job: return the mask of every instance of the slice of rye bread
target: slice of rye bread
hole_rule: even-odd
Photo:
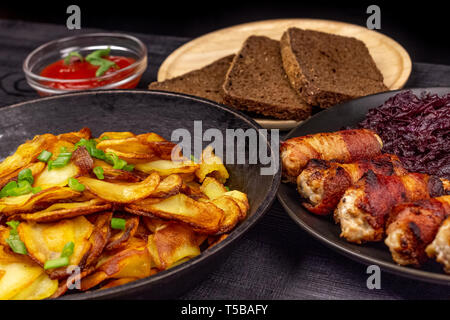
[[[224,104],[223,97],[222,84],[223,84],[227,70],[228,70],[233,59],[234,55],[230,55],[217,60],[210,64],[200,69],[192,71],[182,75],[160,82],[153,82],[149,85],[149,89],[183,93],[205,98],[220,103]]]
[[[325,108],[347,100],[388,90],[383,81],[383,76],[378,69],[367,48],[363,42],[355,38],[347,37],[311,30],[304,30],[297,28],[291,28],[284,32],[280,43],[283,65],[291,84],[309,104],[318,105]]]
[[[239,109],[281,119],[303,120],[309,117],[311,113],[311,107],[304,102],[291,86],[282,65],[279,41],[273,40],[264,36],[250,36],[243,44],[240,50],[236,55],[226,76],[223,88],[225,94],[224,99],[227,104]]]

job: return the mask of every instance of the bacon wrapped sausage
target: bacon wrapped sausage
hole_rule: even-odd
[[[329,133],[321,133],[299,137],[292,138],[282,143],[280,149],[281,158],[283,169],[283,175],[284,179],[294,183],[297,177],[305,167],[310,159],[317,159],[330,161],[332,160],[343,163],[347,163],[362,159],[368,159],[380,154],[382,147],[382,140],[375,132],[365,129],[354,129],[350,130],[346,130]]]
[[[371,170],[377,174],[388,175],[394,174],[399,175],[408,173],[402,166],[398,156],[387,154],[383,154],[369,160],[365,159],[346,164],[335,162],[314,159],[309,161],[306,167],[297,178],[297,188],[299,193],[306,201],[302,204],[311,212],[320,215],[325,215],[330,213],[335,209],[346,189],[355,183],[367,172]]]
[[[389,247],[393,260],[400,265],[408,265],[421,266],[427,259],[426,248],[435,238],[440,226],[444,220],[450,213],[450,196],[445,196],[417,201],[417,202],[401,204],[394,207],[390,214],[387,225],[385,244]]]
[[[356,184],[346,190],[337,207],[334,213],[335,221],[341,224],[341,236],[350,242],[360,243],[370,241],[378,241],[382,240],[387,219],[392,208],[396,205],[405,202],[409,202],[436,197],[446,194],[449,191],[444,189],[442,180],[436,177],[417,173],[410,173],[400,176],[393,175],[389,176],[375,174],[373,171],[369,170]]]
[[[426,248],[426,252],[429,257],[433,258],[444,266],[444,271],[450,274],[450,217],[447,217],[446,219],[440,227],[432,243]],[[448,199],[447,200],[447,204],[449,204]]]

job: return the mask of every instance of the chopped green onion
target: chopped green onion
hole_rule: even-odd
[[[82,192],[85,190],[85,186],[78,181],[77,179],[73,178],[69,178],[68,183],[69,187],[73,190],[77,191]]]
[[[117,218],[112,218],[111,221],[111,228],[116,229],[124,230],[125,229],[126,221],[125,219]]]
[[[83,138],[82,138],[75,144],[75,148],[78,148],[80,146],[86,146],[86,145],[88,142],[89,141]]]
[[[110,140],[110,138],[109,137],[105,135],[106,136],[104,136],[98,140],[101,140],[99,141]]]
[[[112,165],[114,169],[124,170],[129,171],[134,171],[134,166],[128,163],[124,160],[119,158],[115,153],[111,152],[106,153],[96,147],[97,143],[94,139],[88,140],[84,139],[80,139],[80,141],[75,144],[76,149],[77,147],[84,146],[92,157],[102,160],[106,161],[108,164]],[[104,140],[103,138],[100,140]]]
[[[46,261],[44,265],[44,270],[53,269],[68,266],[69,264],[69,257],[62,257],[55,259]]]
[[[40,161],[43,162],[48,162],[52,156],[52,153],[46,150],[42,151],[40,155],[36,158]]]
[[[230,188],[227,186],[225,186],[225,189],[228,191],[230,191]]]
[[[105,160],[105,153],[101,150],[96,148],[96,141],[93,139],[90,140],[82,139],[74,145],[78,148],[80,146],[84,146],[87,150],[89,154],[93,157],[101,160]]]
[[[134,170],[134,165],[130,164],[125,165],[122,169],[122,170],[129,171],[130,171],[130,172]]]
[[[115,165],[116,161],[117,163],[119,159],[117,155],[116,154],[112,152],[109,152],[105,154],[105,161],[112,165]]]
[[[104,171],[102,167],[98,166],[94,168],[93,171],[97,178],[98,179],[103,180],[104,178]]]
[[[74,248],[74,243],[75,242],[71,241],[67,243],[66,243],[61,253],[61,257],[69,257],[73,254]]]
[[[25,255],[28,253],[25,245],[20,239],[18,235],[6,239],[6,242],[10,247],[14,253],[16,253]]]
[[[115,154],[111,152],[107,152],[109,153],[106,153],[106,162],[114,166],[112,168],[122,170],[126,165],[127,167],[127,163],[125,160],[121,159]]]
[[[50,170],[54,168],[61,168],[66,166],[69,162],[72,156],[72,153],[67,151],[64,146],[60,149],[64,152],[59,153],[58,157],[54,160],[52,161],[51,159],[48,163],[48,170]]]
[[[28,180],[18,181],[20,182],[13,181],[9,182],[0,192],[0,198],[12,196],[18,196],[27,194],[32,192],[32,188],[30,183]]]
[[[17,182],[15,181],[11,181],[5,185],[6,186],[2,188],[0,192],[0,198],[6,197],[11,195],[11,191],[17,188]]]
[[[7,244],[9,245],[13,252],[26,255],[27,254],[27,250],[25,245],[21,240],[18,233],[17,229],[20,223],[21,222],[13,220],[6,223],[11,229],[10,228],[9,238],[6,239]]]
[[[7,225],[11,228],[10,233],[10,234],[15,235],[17,235],[18,234],[17,229],[20,223],[20,222],[15,220],[11,220],[11,221],[6,222],[6,226]]]
[[[34,194],[38,193],[42,191],[42,187],[38,186],[39,187],[33,187],[32,189],[32,193]]]
[[[71,62],[71,58],[75,56],[79,58],[81,61],[82,62],[84,60],[82,55],[78,52],[74,51],[72,52],[71,52],[65,57],[64,62],[65,65],[69,65]]]
[[[114,164],[113,167],[113,169],[120,169],[120,170],[124,168],[127,164],[128,163],[124,160],[119,158]]]
[[[30,183],[27,181],[19,181],[17,185],[17,188],[13,189],[11,189],[8,193],[9,196],[18,196],[27,194],[32,192],[32,188]]]
[[[62,250],[60,257],[60,258],[55,259],[46,261],[44,265],[45,270],[49,269],[53,269],[68,266],[70,261],[69,258],[73,253],[74,251],[74,247],[75,245],[73,241],[69,241],[71,242],[66,243]]]
[[[27,168],[20,171],[18,175],[18,181],[27,181],[31,184],[33,184],[34,180],[31,169]]]

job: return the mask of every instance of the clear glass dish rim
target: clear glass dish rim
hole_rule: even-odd
[[[23,70],[26,76],[31,78],[34,80],[51,82],[64,83],[75,83],[87,81],[102,80],[107,80],[115,76],[119,73],[136,68],[146,60],[147,56],[147,49],[144,43],[136,37],[121,33],[89,33],[87,34],[78,35],[74,36],[66,37],[48,42],[41,45],[35,49],[28,55],[24,61],[23,66]],[[125,38],[133,41],[137,43],[143,54],[136,61],[130,65],[117,71],[110,74],[99,77],[84,78],[76,79],[63,79],[44,77],[30,71],[29,64],[32,57],[37,53],[50,46],[59,42],[62,42],[74,40],[81,38],[94,37],[96,36],[109,37],[116,37]]]

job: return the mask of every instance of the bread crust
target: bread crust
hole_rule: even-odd
[[[250,36],[244,43],[239,51],[234,58],[226,75],[223,87],[225,103],[238,109],[245,111],[253,112],[278,119],[303,120],[310,116],[311,112],[311,107],[307,105],[291,86],[283,69],[278,41],[262,36]]]
[[[283,33],[280,43],[281,54],[284,68],[287,75],[292,86],[308,104],[317,105],[324,108],[365,95],[386,91],[387,89],[383,82],[383,77],[364,44],[359,40],[352,38],[342,37],[309,30],[303,30],[296,28],[291,28]],[[299,56],[295,52],[292,36],[296,32],[310,33],[310,38],[317,37],[333,37],[358,44],[360,56],[362,54],[367,70],[367,76],[363,77],[359,75],[352,74],[352,70],[349,70],[348,74],[341,73],[339,79],[332,88],[327,88],[321,83],[323,79],[317,75],[320,71],[314,70],[314,65],[309,61],[301,61]],[[320,44],[315,50],[322,55],[319,57],[314,57],[323,62],[327,59],[336,64],[335,57],[328,56],[326,52],[321,51]],[[302,66],[309,68],[309,70],[303,70]],[[346,47],[341,50],[350,50]],[[333,72],[339,72],[333,68]],[[359,66],[354,66],[355,70]]]

